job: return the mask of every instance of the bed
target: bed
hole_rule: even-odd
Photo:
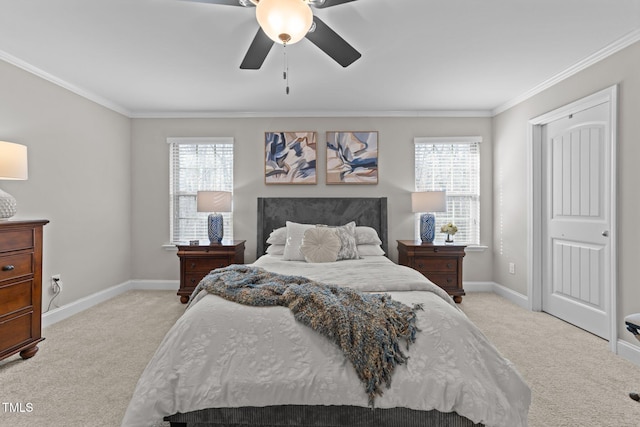
[[[446,293],[412,269],[394,264],[384,254],[388,250],[386,198],[258,198],[257,260],[252,266],[280,274],[302,276],[316,281],[350,287],[363,292],[384,293],[405,305],[422,304],[424,310],[416,312],[419,330],[416,340],[406,352],[410,360],[396,368],[391,385],[372,407],[352,366],[334,343],[294,319],[287,307],[253,307],[240,304],[197,290],[184,314],[167,334],[139,380],[122,423],[122,427],[163,425],[166,420],[173,426],[311,426],[322,427],[365,426],[369,427],[468,426],[525,426],[532,393],[517,371],[467,318]],[[350,222],[379,236],[379,242],[366,243],[376,247],[376,252],[353,259],[319,263],[288,259],[268,249],[279,245],[266,243],[279,230],[289,227],[291,223],[341,227]]]

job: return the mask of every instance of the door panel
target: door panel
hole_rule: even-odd
[[[544,204],[543,233],[543,310],[606,339],[609,338],[609,312],[608,290],[611,284],[607,282],[610,258],[609,236],[610,220],[607,215],[610,210],[611,196],[605,191],[610,184],[608,127],[609,103],[604,103],[545,125],[545,143],[543,147],[544,178],[542,199]]]

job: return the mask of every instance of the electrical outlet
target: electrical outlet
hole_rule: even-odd
[[[61,275],[60,274],[56,274],[51,276],[51,290],[54,294],[60,292],[62,287]]]
[[[511,274],[515,274],[515,263],[511,262],[510,264],[509,262],[509,273]]]

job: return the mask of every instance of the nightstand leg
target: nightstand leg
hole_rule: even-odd
[[[36,345],[32,347],[28,348],[20,352],[20,357],[23,359],[28,359],[32,357],[37,353],[39,349]]]
[[[454,302],[458,304],[462,302],[462,296],[457,295],[453,297]]]
[[[183,305],[184,304],[188,303],[189,299],[189,296],[183,295],[181,296],[180,297],[180,301]]]

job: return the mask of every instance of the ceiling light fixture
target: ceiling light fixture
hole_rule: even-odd
[[[275,42],[285,45],[293,44],[303,39],[310,29],[313,23],[313,14],[307,0],[250,0],[256,4],[256,18],[260,26],[267,36]]]

